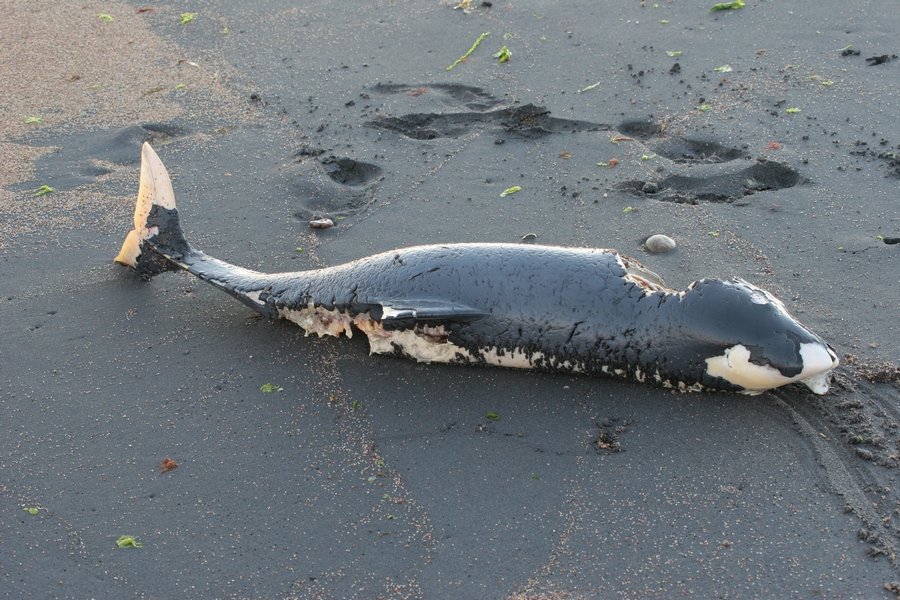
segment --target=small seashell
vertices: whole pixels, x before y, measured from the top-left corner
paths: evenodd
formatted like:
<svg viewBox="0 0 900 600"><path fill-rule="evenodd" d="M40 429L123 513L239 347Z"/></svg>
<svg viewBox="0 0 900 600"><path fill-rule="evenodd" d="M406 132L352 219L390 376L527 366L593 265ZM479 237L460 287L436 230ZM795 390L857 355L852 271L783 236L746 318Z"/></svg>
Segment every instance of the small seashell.
<svg viewBox="0 0 900 600"><path fill-rule="evenodd" d="M317 229L324 229L329 228L334 226L334 223L331 219L324 218L320 219L313 220L309 222L309 227Z"/></svg>
<svg viewBox="0 0 900 600"><path fill-rule="evenodd" d="M675 249L676 245L675 241L669 237L661 234L657 234L652 236L645 241L645 245L648 251L652 253L665 253Z"/></svg>

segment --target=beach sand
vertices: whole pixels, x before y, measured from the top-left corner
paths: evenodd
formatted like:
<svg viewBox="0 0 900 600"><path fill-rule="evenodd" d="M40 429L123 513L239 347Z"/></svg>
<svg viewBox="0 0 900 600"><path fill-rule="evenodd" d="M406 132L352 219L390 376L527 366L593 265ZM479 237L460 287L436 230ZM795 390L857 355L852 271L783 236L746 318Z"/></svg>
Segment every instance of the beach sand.
<svg viewBox="0 0 900 600"><path fill-rule="evenodd" d="M749 1L739 10L708 12L713 3L475 2L468 13L451 3L199 0L195 3L1 1L0 42L0 597L314 597L319 598L892 597L897 587L900 397L899 234L898 14L875 2L794 4ZM291 324L258 319L244 306L184 273L167 273L146 283L112 261L131 225L142 142L152 143L172 176L185 231L193 244L219 259L268 272L316 268L407 245L464 241L516 242L532 233L538 244L615 248L640 260L678 290L703 277L742 277L775 293L798 319L833 345L843 361L825 397L794 385L757 396L679 393L629 382L508 370L436 366L369 354L364 338L316 339ZM677 241L672 253L650 255L641 244L659 232ZM336 220L332 229L309 229L315 216ZM133 536L143 547L116 547L120 536ZM487 32L469 58L447 69ZM504 45L512 53L507 63L493 57ZM166 473L158 465L167 457L179 465Z"/></svg>

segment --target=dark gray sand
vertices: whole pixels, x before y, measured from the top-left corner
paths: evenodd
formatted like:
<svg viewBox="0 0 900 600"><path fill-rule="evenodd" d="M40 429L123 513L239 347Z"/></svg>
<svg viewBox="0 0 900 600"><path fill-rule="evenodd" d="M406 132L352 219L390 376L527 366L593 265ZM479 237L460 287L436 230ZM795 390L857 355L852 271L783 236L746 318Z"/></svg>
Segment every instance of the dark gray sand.
<svg viewBox="0 0 900 600"><path fill-rule="evenodd" d="M470 15L440 2L387 1L3 2L0 44L0 209L0 597L308 598L893 597L900 547L898 335L900 327L900 223L899 12L882 2L759 2L731 11L707 13L713 2L474 2ZM255 318L243 305L184 274L168 273L146 284L111 261L131 224L141 142L150 140L171 172L188 239L213 256L261 270L295 270L333 264L407 244L466 241L514 242L531 233L538 243L614 248L639 258L679 290L701 276L739 276L775 292L798 318L833 344L842 358L831 393L820 398L795 385L758 396L678 393L625 382L494 369L431 366L369 354L365 339L307 339L295 325ZM646 255L640 245L655 232L677 240L670 254ZM310 230L306 223L319 215L337 220L334 229ZM485 32L491 32L467 60L446 71ZM143 548L116 548L122 535L134 537ZM513 54L504 65L491 57L505 45ZM166 457L179 466L161 475ZM43 184L57 191L34 197Z"/></svg>

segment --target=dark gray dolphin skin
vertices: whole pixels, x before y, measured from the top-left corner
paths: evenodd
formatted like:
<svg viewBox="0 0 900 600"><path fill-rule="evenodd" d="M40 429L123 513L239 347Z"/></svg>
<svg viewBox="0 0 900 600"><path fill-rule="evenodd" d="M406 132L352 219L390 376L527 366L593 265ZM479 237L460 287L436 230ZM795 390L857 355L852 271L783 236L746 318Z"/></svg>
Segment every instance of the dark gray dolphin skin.
<svg viewBox="0 0 900 600"><path fill-rule="evenodd" d="M724 390L755 394L793 382L802 382L818 395L827 392L829 372L839 364L835 353L824 341L797 322L773 295L740 279L697 281L680 293L667 289L659 277L633 260L609 250L506 244L448 244L404 248L325 269L269 275L227 264L194 249L183 236L170 179L160 159L148 144L144 144L134 230L130 232L116 261L133 268L147 279L166 270L184 269L228 293L264 316L292 319L308 333L351 336L354 327L367 334L372 353L404 354L423 362L481 364L628 378L682 390Z"/></svg>

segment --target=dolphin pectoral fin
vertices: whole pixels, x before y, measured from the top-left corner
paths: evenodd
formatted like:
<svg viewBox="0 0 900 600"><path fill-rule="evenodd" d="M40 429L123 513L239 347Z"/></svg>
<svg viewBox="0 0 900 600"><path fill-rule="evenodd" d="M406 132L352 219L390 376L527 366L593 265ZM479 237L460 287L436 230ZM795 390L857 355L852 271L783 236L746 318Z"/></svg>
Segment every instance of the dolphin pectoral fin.
<svg viewBox="0 0 900 600"><path fill-rule="evenodd" d="M427 321L473 321L488 315L485 311L466 305L448 302L425 300L405 300L384 300L378 303L381 307L381 315L379 320L383 322L397 322L406 320Z"/></svg>

